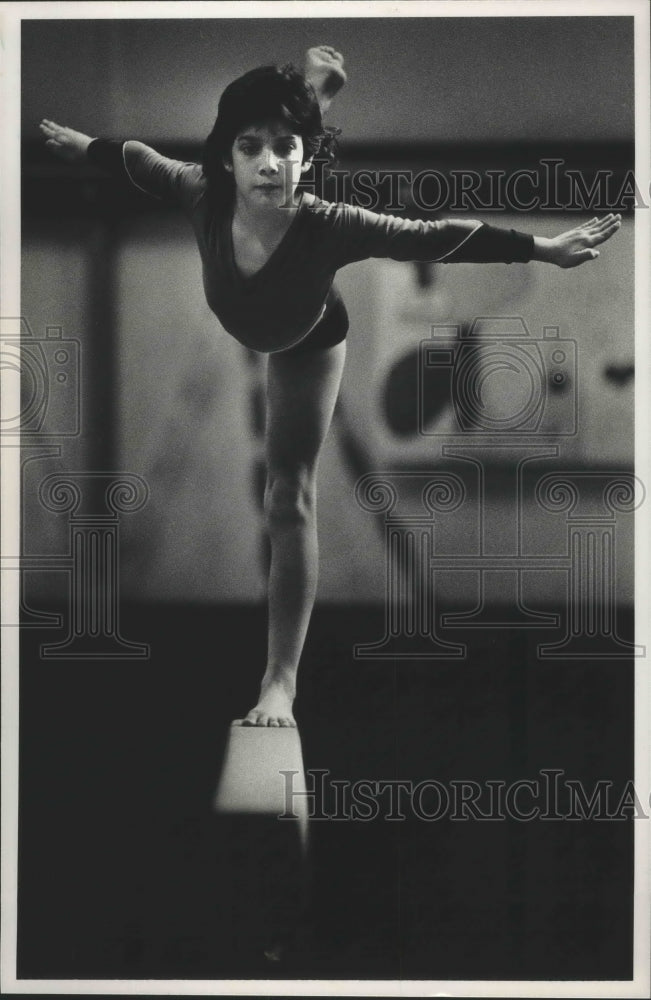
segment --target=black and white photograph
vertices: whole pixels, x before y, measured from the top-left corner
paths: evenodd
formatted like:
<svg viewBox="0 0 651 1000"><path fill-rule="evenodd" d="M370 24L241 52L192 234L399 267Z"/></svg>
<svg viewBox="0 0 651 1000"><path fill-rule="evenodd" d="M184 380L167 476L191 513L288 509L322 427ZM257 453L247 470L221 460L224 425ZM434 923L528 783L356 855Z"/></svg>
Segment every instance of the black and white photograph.
<svg viewBox="0 0 651 1000"><path fill-rule="evenodd" d="M641 0L471 0L266 2L1 3L0 301L2 512L2 993L21 994L648 997L651 986L651 738L649 601L651 469L649 6Z"/></svg>

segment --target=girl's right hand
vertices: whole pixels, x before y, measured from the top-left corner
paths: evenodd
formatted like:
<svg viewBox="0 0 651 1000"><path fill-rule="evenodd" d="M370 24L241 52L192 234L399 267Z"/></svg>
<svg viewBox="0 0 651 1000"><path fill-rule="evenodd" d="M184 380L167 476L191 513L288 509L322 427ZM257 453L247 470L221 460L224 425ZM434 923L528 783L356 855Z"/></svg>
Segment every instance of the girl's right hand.
<svg viewBox="0 0 651 1000"><path fill-rule="evenodd" d="M43 118L39 126L41 132L46 139L45 146L58 156L68 162L78 162L85 159L87 148L94 139L82 133Z"/></svg>

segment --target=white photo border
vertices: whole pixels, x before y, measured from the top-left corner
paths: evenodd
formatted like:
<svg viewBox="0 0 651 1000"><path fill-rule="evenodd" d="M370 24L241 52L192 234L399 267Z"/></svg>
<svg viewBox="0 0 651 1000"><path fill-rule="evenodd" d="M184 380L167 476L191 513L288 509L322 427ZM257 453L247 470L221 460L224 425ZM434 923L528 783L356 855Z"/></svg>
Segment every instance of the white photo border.
<svg viewBox="0 0 651 1000"><path fill-rule="evenodd" d="M424 0L420 2L361 2L350 0L291 2L27 2L0 3L2 79L1 104L4 139L0 153L0 296L2 316L20 316L20 150L16 138L20 133L20 22L35 19L227 18L466 17L495 17L632 16L635 24L635 76L636 180L640 191L651 192L649 69L649 8L646 0ZM331 981L59 980L53 981L16 979L18 804L18 628L2 628L2 937L1 942L2 992L43 994L210 995L394 996L557 997L648 997L650 993L651 919L651 828L642 818L635 823L634 980L606 982L544 981ZM636 475L646 484L651 483L651 346L649 341L651 230L648 210L636 212L635 237L636 273L635 291L637 388L635 410L636 432ZM647 656L636 659L635 784L648 803L651 786L651 686ZM651 650L649 573L651 550L651 523L646 502L636 517L636 642ZM2 448L2 549L16 551L19 523L19 449ZM3 581L2 620L17 621L18 597L16 585ZM7 385L2 404L4 414L17 412L13 386Z"/></svg>

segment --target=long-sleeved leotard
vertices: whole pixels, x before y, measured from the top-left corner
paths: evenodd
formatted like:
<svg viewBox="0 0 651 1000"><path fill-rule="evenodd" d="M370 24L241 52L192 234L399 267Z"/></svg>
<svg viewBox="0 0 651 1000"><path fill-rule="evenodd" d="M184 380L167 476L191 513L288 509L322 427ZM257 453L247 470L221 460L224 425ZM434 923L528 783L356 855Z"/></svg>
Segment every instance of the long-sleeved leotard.
<svg viewBox="0 0 651 1000"><path fill-rule="evenodd" d="M143 191L180 205L192 223L202 262L206 301L227 331L244 346L268 354L300 343L322 315L337 270L350 263L373 257L402 261L467 262L529 262L533 251L533 237L511 230L503 230L471 219L429 222L401 218L339 203L326 202L304 191L289 229L264 266L251 277L243 277L235 265L232 240L232 210L217 215L207 195L207 183L200 165L166 158L141 142L131 141L120 143L94 139L87 150L90 161L112 172L122 174Z"/></svg>

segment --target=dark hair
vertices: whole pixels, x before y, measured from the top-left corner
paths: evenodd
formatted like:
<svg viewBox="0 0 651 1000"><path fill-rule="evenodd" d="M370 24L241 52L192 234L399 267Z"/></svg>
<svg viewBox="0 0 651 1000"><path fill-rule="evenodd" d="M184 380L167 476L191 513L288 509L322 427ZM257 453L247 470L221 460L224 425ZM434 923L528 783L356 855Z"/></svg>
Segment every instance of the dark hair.
<svg viewBox="0 0 651 1000"><path fill-rule="evenodd" d="M224 167L224 159L230 159L233 143L238 134L245 128L272 121L281 121L291 128L293 133L302 137L305 160L315 157L322 163L333 163L336 151L336 138L340 130L324 127L318 102L313 88L291 63L282 67L264 66L250 71L230 84L223 93L219 102L217 118L203 149L202 165L208 186L208 195L217 207L225 208L232 203L234 192L234 179Z"/></svg>

